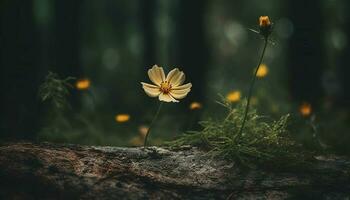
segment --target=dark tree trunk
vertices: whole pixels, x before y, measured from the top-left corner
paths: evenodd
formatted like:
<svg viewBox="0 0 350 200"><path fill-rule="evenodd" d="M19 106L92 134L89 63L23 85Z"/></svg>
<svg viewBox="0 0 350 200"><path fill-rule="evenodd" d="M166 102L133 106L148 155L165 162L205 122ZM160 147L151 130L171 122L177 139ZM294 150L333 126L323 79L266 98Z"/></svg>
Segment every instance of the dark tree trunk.
<svg viewBox="0 0 350 200"><path fill-rule="evenodd" d="M143 32L144 40L144 52L143 61L142 65L144 69L148 70L152 65L157 64L155 57L155 53L156 51L155 47L156 43L155 37L156 33L155 28L155 11L156 7L155 4L155 0L150 0L148 1L141 1L140 4L141 2L139 9L139 16L141 23L141 27Z"/></svg>
<svg viewBox="0 0 350 200"><path fill-rule="evenodd" d="M208 3L206 0L180 0L177 8L174 41L173 43L176 50L174 62L173 62L176 67L180 67L185 73L187 75L186 82L192 82L192 89L188 96L182 100L182 109L187 110L190 103L196 101L196 102L205 103L205 93L204 89L208 87L206 79L208 69L209 57L209 52L205 33L207 32L205 27L206 23L205 16L206 10ZM195 115L192 114L192 118L183 128L183 130L196 130L201 128L198 123L192 123L199 121L201 116L202 111L201 109L196 111Z"/></svg>
<svg viewBox="0 0 350 200"><path fill-rule="evenodd" d="M38 132L38 123L39 107L37 99L37 91L39 83L39 62L38 55L40 55L40 47L37 28L34 20L33 11L33 0L28 0L24 1L18 0L3 0L0 4L0 14L1 18L0 25L0 63L1 67L0 78L1 82L0 86L2 95L1 96L0 138L10 138L14 139L19 138L35 138L35 133Z"/></svg>
<svg viewBox="0 0 350 200"><path fill-rule="evenodd" d="M63 145L44 143L39 144L27 143L14 143L0 146L0 199L7 199L284 199L288 198L295 199L347 199L350 195L350 161L344 158L330 157L320 157L306 169L296 170L282 170L278 172L274 172L258 169L239 169L234 163L212 158L196 148L185 147L181 149L173 150L161 148L151 147L146 150L139 148L101 147L70 145Z"/></svg>
<svg viewBox="0 0 350 200"><path fill-rule="evenodd" d="M49 54L50 68L53 72L58 73L60 77L64 78L70 76L75 77L79 79L82 74L80 59L80 51L81 25L80 21L81 13L81 7L83 0L55 0L53 5L54 9L54 14L52 27L52 31L50 35L51 45L50 43ZM79 107L78 95L74 89L71 96L71 102L74 108Z"/></svg>
<svg viewBox="0 0 350 200"><path fill-rule="evenodd" d="M195 0L191 1L185 0L180 0L179 3L177 16L176 31L175 37L178 41L177 51L178 55L178 59L176 65L181 67L185 72L185 73L189 74L188 79L193 84L193 88L188 99L189 100L191 99L195 101L204 101L204 88L206 88L206 81L205 81L208 64L208 55L209 55L206 43L205 32L205 16L204 16L207 3L207 0Z"/></svg>
<svg viewBox="0 0 350 200"><path fill-rule="evenodd" d="M324 54L323 34L325 31L323 27L322 5L322 1L312 1L294 0L289 2L289 14L294 26L294 32L289 43L289 85L292 97L295 101L300 102L305 101L315 105L317 105L323 95L321 80L322 73L325 65Z"/></svg>
<svg viewBox="0 0 350 200"><path fill-rule="evenodd" d="M80 66L79 58L80 50L80 33L81 29L79 21L80 21L80 12L81 14L80 6L82 2L81 0L72 1L68 0L55 0L54 5L54 12L53 29L51 41L52 42L51 51L51 61L52 67L55 71L63 76L77 76L81 73Z"/></svg>
<svg viewBox="0 0 350 200"><path fill-rule="evenodd" d="M350 52L350 46L349 41L348 39L347 43L341 53L340 58L340 62L336 63L338 64L338 74L340 78L341 88L341 93L338 99L338 105L342 106L343 108L344 106L347 111L350 111L350 93L348 92L350 87L349 86L350 80L349 82L350 66L350 60L349 56ZM350 38L350 17L348 13L343 21L345 22L342 27L346 35L346 38ZM344 1L343 3L346 8L350 8L350 2L348 1Z"/></svg>

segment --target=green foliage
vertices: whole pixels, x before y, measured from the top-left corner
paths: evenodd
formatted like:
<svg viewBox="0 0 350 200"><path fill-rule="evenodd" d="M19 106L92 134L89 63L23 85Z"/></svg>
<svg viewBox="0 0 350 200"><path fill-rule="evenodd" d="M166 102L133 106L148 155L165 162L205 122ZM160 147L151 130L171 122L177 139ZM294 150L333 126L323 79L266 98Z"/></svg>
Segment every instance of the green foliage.
<svg viewBox="0 0 350 200"><path fill-rule="evenodd" d="M112 134L118 132L125 133L128 127L124 126L117 127L113 126L107 126L105 122L110 121L111 117L109 114L103 114L99 113L97 116L95 112L77 112L73 109L65 109L70 107L69 98L70 92L73 86L70 82L76 78L70 77L60 79L56 73L49 72L39 89L39 93L38 95L41 101L50 103L48 106L47 112L42 121L43 126L38 134L38 139L54 142L65 143L65 142L92 145L120 145L125 144L120 141L125 141L128 135L124 135Z"/></svg>
<svg viewBox="0 0 350 200"><path fill-rule="evenodd" d="M70 81L76 79L72 77L68 77L64 79L59 79L58 75L56 73L50 72L49 72L41 86L40 86L38 95L42 102L49 101L57 108L63 108L68 106L67 97L69 94L69 88L73 88L73 86L68 82Z"/></svg>
<svg viewBox="0 0 350 200"><path fill-rule="evenodd" d="M228 111L227 116L221 120L216 120L210 119L199 123L204 128L200 131L195 131L186 133L176 140L169 143L171 147L178 147L184 145L194 145L209 150L209 154L248 165L260 163L268 165L274 165L278 164L285 165L293 165L303 161L306 154L302 153L301 146L296 143L289 135L286 128L289 114L282 116L278 121L269 121L268 117L259 116L254 109L250 109L247 119L246 126L241 136L238 134L244 115L246 101L243 101L234 108L231 103L222 100L219 104L225 107Z"/></svg>

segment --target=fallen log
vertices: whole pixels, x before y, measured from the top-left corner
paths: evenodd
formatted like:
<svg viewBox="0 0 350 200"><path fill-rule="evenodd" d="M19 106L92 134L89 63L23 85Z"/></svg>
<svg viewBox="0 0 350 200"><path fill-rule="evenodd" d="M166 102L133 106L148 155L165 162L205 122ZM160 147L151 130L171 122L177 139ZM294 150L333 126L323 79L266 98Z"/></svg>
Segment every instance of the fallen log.
<svg viewBox="0 0 350 200"><path fill-rule="evenodd" d="M288 198L297 199L345 199L350 197L350 160L344 157L326 156L319 156L308 170L287 170L272 171L259 169L241 169L235 163L210 157L200 150L193 147L186 147L175 150L157 147L137 148L82 146L70 144L34 143L13 143L0 145L0 199L284 199Z"/></svg>

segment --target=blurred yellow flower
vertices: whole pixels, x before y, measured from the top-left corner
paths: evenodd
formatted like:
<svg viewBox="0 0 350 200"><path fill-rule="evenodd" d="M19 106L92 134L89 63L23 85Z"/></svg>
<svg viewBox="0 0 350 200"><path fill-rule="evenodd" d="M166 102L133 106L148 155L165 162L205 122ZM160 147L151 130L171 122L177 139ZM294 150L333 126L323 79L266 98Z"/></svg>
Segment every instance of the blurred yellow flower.
<svg viewBox="0 0 350 200"><path fill-rule="evenodd" d="M280 106L276 104L272 104L271 107L271 111L275 113L278 113L279 109L280 111Z"/></svg>
<svg viewBox="0 0 350 200"><path fill-rule="evenodd" d="M189 110L194 110L201 109L202 108L202 104L198 102L192 102L189 107L191 109Z"/></svg>
<svg viewBox="0 0 350 200"><path fill-rule="evenodd" d="M143 139L146 135L148 131L149 127L147 126L141 125L143 126L140 126L138 130L139 130L140 137L141 135Z"/></svg>
<svg viewBox="0 0 350 200"><path fill-rule="evenodd" d="M252 97L251 98L251 105L257 105L258 103L258 98L254 96Z"/></svg>
<svg viewBox="0 0 350 200"><path fill-rule="evenodd" d="M263 78L264 77L268 74L269 70L266 64L261 64L257 72L256 76L260 78Z"/></svg>
<svg viewBox="0 0 350 200"><path fill-rule="evenodd" d="M190 92L192 85L191 83L183 84L185 80L185 74L177 68L174 69L169 72L165 78L164 69L155 65L150 69L148 71L148 75L150 79L153 84L149 84L147 83L141 82L143 88L146 94L151 97L158 97L160 101L169 102L178 102L177 98L178 99L183 99Z"/></svg>
<svg viewBox="0 0 350 200"><path fill-rule="evenodd" d="M312 113L312 109L311 104L305 102L301 104L299 108L299 111L303 117L304 115L305 117L310 115Z"/></svg>
<svg viewBox="0 0 350 200"><path fill-rule="evenodd" d="M260 16L259 19L259 26L262 27L270 26L271 24L270 20L268 16Z"/></svg>
<svg viewBox="0 0 350 200"><path fill-rule="evenodd" d="M227 101L232 102L232 103L235 102L239 101L241 97L241 95L240 91L236 90L237 91L232 91L228 93L226 97Z"/></svg>
<svg viewBox="0 0 350 200"><path fill-rule="evenodd" d="M85 90L89 88L90 86L90 80L86 78L84 79L79 79L76 83L76 88L79 90Z"/></svg>
<svg viewBox="0 0 350 200"><path fill-rule="evenodd" d="M139 146L143 145L143 138L140 137L140 136L136 136L134 137L129 140L129 144L133 146Z"/></svg>
<svg viewBox="0 0 350 200"><path fill-rule="evenodd" d="M119 123L123 123L129 121L130 119L130 115L126 114L117 114L115 117L115 121Z"/></svg>

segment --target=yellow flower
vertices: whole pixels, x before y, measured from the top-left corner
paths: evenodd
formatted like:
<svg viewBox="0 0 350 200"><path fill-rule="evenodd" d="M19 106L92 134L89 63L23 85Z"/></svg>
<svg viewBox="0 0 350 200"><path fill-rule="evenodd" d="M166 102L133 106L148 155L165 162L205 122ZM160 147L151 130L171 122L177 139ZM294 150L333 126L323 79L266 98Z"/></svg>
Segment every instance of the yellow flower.
<svg viewBox="0 0 350 200"><path fill-rule="evenodd" d="M148 71L148 75L153 84L149 84L147 83L141 82L143 88L146 94L151 97L158 97L160 101L169 102L178 102L177 98L178 99L183 99L190 92L192 85L191 83L183 84L185 80L185 74L177 68L174 69L169 72L165 78L164 69L155 65L150 69Z"/></svg>
<svg viewBox="0 0 350 200"><path fill-rule="evenodd" d="M134 137L129 140L129 144L133 146L141 146L143 143L143 138L140 137L140 136L136 136Z"/></svg>
<svg viewBox="0 0 350 200"><path fill-rule="evenodd" d="M275 113L276 113L280 110L280 106L276 104L272 104L271 107L271 111Z"/></svg>
<svg viewBox="0 0 350 200"><path fill-rule="evenodd" d="M299 108L299 110L302 116L306 116L305 117L310 115L312 111L312 109L311 104L307 103L302 103Z"/></svg>
<svg viewBox="0 0 350 200"><path fill-rule="evenodd" d="M145 137L149 129L149 127L147 126L141 125L143 126L140 126L138 130L139 130L139 133L142 138L146 138Z"/></svg>
<svg viewBox="0 0 350 200"><path fill-rule="evenodd" d="M122 123L126 122L130 120L130 115L126 114L117 114L115 117L115 121L121 123Z"/></svg>
<svg viewBox="0 0 350 200"><path fill-rule="evenodd" d="M226 97L227 101L232 102L232 103L235 102L239 101L241 97L241 95L240 91L232 91L228 93Z"/></svg>
<svg viewBox="0 0 350 200"><path fill-rule="evenodd" d="M271 24L270 20L268 16L260 16L259 19L259 26L262 27L266 27L271 25Z"/></svg>
<svg viewBox="0 0 350 200"><path fill-rule="evenodd" d="M89 88L90 86L90 80L88 79L79 79L76 83L76 88L79 90L85 90Z"/></svg>
<svg viewBox="0 0 350 200"><path fill-rule="evenodd" d="M260 16L259 19L259 33L266 39L268 38L272 31L272 24L268 16Z"/></svg>
<svg viewBox="0 0 350 200"><path fill-rule="evenodd" d="M202 108L202 104L198 102L192 102L189 107L191 109L189 110L194 110L201 109Z"/></svg>
<svg viewBox="0 0 350 200"><path fill-rule="evenodd" d="M265 77L268 73L269 70L266 64L261 64L257 72L256 76L260 78L261 78Z"/></svg>
<svg viewBox="0 0 350 200"><path fill-rule="evenodd" d="M257 97L253 96L252 98L251 96L251 105L253 105L253 106L258 104L258 102L259 102Z"/></svg>

